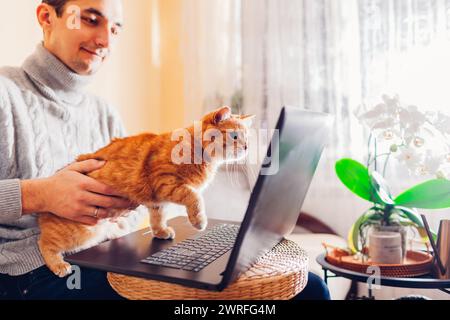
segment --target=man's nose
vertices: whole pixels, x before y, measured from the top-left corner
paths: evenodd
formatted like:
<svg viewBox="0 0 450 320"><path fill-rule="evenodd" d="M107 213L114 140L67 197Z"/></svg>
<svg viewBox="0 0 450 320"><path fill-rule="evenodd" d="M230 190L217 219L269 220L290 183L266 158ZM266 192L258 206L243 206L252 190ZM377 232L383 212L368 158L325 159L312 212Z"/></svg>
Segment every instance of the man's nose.
<svg viewBox="0 0 450 320"><path fill-rule="evenodd" d="M96 44L98 47L107 49L109 48L111 43L112 33L111 29L109 25L108 25L101 28L100 29L96 35Z"/></svg>

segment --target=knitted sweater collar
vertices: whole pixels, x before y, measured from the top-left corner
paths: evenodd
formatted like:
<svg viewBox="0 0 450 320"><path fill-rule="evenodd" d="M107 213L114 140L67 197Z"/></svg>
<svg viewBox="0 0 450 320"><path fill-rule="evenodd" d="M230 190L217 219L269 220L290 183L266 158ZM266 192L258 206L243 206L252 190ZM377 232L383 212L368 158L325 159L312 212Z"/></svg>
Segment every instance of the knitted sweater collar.
<svg viewBox="0 0 450 320"><path fill-rule="evenodd" d="M61 61L54 55L46 49L42 43L36 47L35 52L27 58L22 66L23 69L34 83L46 97L57 102L61 102L73 105L79 104L83 98L81 94L83 88L91 82L93 76L83 76L76 73L71 70Z"/></svg>

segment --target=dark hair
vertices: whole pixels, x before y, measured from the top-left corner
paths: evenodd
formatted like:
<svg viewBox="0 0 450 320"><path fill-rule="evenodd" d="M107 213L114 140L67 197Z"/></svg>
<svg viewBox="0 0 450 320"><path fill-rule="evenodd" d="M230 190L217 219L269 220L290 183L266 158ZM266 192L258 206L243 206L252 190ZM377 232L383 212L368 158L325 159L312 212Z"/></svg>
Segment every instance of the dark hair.
<svg viewBox="0 0 450 320"><path fill-rule="evenodd" d="M60 17L63 15L63 11L65 4L71 0L42 0L42 3L45 3L51 6L55 9L57 16Z"/></svg>

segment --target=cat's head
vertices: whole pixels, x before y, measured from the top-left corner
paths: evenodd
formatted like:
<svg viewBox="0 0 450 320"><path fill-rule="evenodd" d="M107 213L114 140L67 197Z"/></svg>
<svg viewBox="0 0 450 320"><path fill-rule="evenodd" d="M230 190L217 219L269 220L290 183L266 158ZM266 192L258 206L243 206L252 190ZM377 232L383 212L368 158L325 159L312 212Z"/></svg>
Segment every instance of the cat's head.
<svg viewBox="0 0 450 320"><path fill-rule="evenodd" d="M251 127L255 116L251 115L233 115L231 111L230 107L225 106L214 111L204 116L202 120L203 136L203 145L204 153L212 159L222 162L230 162L243 159L247 155L249 146L248 145L249 130Z"/></svg>

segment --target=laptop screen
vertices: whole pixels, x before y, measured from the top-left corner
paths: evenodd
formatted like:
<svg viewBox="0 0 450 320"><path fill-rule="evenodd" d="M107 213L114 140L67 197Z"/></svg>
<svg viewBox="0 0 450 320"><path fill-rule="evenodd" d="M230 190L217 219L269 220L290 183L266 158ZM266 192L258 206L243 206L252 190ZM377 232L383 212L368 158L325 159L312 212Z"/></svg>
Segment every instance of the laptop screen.
<svg viewBox="0 0 450 320"><path fill-rule="evenodd" d="M249 204L226 269L224 275L223 281L225 285L234 280L254 263L258 257L269 251L294 229L310 184L328 138L331 119L327 114L302 110L294 107L283 107L276 127L278 134L273 136L266 158L267 165L262 167L249 201ZM267 166L271 166L276 170L268 170Z"/></svg>

